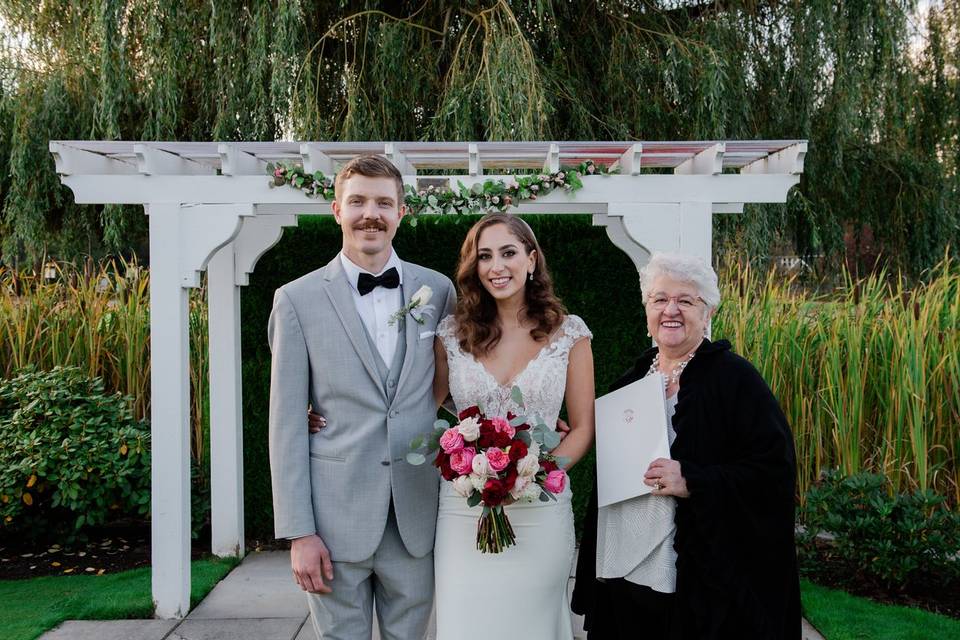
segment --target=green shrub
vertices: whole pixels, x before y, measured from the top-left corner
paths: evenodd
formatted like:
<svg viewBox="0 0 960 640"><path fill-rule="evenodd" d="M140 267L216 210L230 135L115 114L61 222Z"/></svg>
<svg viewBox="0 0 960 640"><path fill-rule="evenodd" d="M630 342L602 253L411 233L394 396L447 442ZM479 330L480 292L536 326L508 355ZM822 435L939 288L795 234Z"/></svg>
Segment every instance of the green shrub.
<svg viewBox="0 0 960 640"><path fill-rule="evenodd" d="M903 587L926 575L935 574L950 580L960 577L960 560L957 555L960 544L960 515L945 508L945 498L929 490L912 493L890 493L888 480L880 475L864 473L843 477L838 472L830 472L807 492L805 506L801 513L805 529L798 537L801 561L817 559L816 538L823 532L833 537L832 550L836 555L889 588Z"/></svg>
<svg viewBox="0 0 960 640"><path fill-rule="evenodd" d="M106 394L101 378L90 378L78 367L58 367L46 373L25 368L14 378L0 381L0 518L3 532L74 531L122 516L145 515L149 512L150 491L149 430L145 422L133 420L129 400L118 394Z"/></svg>

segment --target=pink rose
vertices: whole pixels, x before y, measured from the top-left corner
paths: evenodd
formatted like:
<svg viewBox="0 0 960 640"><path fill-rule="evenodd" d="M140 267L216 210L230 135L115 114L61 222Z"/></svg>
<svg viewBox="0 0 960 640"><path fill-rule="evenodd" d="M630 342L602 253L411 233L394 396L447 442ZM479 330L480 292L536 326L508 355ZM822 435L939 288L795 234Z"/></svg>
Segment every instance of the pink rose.
<svg viewBox="0 0 960 640"><path fill-rule="evenodd" d="M466 447L456 450L450 454L450 467L460 475L467 475L471 473L472 469L472 463L475 453L473 448Z"/></svg>
<svg viewBox="0 0 960 640"><path fill-rule="evenodd" d="M502 417L495 417L490 420L496 433L506 433L511 440L515 435L515 428L510 425L508 420Z"/></svg>
<svg viewBox="0 0 960 640"><path fill-rule="evenodd" d="M544 488L548 491L555 494L561 493L564 490L566 482L566 475L565 471L557 469L559 470L550 471L544 481Z"/></svg>
<svg viewBox="0 0 960 640"><path fill-rule="evenodd" d="M464 444L464 440L463 437L455 427L446 430L440 438L439 443L444 452L450 454L463 448Z"/></svg>
<svg viewBox="0 0 960 640"><path fill-rule="evenodd" d="M486 455L490 468L496 472L500 472L508 466L510 462L509 455L500 448L491 448L487 450Z"/></svg>

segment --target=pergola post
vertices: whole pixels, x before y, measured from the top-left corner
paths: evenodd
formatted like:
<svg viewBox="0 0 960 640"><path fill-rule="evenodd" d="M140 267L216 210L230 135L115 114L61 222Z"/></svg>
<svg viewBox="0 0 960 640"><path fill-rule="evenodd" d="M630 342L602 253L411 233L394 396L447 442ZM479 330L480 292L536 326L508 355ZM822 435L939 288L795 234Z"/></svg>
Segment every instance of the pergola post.
<svg viewBox="0 0 960 640"><path fill-rule="evenodd" d="M190 439L188 290L181 286L180 257L181 223L180 206L175 204L154 204L145 206L149 219L151 264L150 289L151 316L151 546L152 590L156 616L162 618L181 618L190 608Z"/></svg>
<svg viewBox="0 0 960 640"><path fill-rule="evenodd" d="M242 413L242 379L240 345L240 289L235 284L234 246L232 242L219 250L208 264L208 311L210 406L211 550L214 555L242 557L244 552Z"/></svg>
<svg viewBox="0 0 960 640"><path fill-rule="evenodd" d="M211 259L208 266L208 313L210 397L211 530L211 547L213 555L240 557L244 556L243 437L240 296L241 286L247 285L257 260L280 239L284 226L296 226L296 215L261 215L243 219L242 227L234 240L220 249Z"/></svg>
<svg viewBox="0 0 960 640"><path fill-rule="evenodd" d="M150 224L151 271L150 295L151 313L151 550L152 584L156 616L160 618L181 618L189 611L190 599L191 502L190 497L190 418L188 289L199 286L201 273L217 250L232 240L239 231L241 216L253 215L253 205L202 205L190 206L168 203L154 203L146 206Z"/></svg>

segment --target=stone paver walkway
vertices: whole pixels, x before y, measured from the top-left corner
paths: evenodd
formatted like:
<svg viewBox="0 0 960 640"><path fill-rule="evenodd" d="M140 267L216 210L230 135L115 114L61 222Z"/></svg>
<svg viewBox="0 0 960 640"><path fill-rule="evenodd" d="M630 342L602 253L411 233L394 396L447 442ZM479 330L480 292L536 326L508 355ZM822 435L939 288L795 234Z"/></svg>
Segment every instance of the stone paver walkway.
<svg viewBox="0 0 960 640"><path fill-rule="evenodd" d="M184 620L68 621L42 636L40 640L316 640L304 595L291 578L288 551L250 553ZM804 619L804 640L825 640ZM585 640L581 616L572 616L576 640ZM375 628L372 640L381 640ZM427 640L435 640L432 633ZM572 577L568 586L572 589Z"/></svg>

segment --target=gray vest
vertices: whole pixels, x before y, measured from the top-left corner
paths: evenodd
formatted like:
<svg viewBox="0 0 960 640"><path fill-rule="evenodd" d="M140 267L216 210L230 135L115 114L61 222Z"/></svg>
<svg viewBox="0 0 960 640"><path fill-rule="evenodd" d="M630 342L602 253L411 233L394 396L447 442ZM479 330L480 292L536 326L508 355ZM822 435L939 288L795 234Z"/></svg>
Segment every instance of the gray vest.
<svg viewBox="0 0 960 640"><path fill-rule="evenodd" d="M396 395L397 385L404 360L406 351L405 326L406 318L394 325L399 334L392 362L388 367L384 362L374 341L362 321L360 323L372 351L382 387L386 394L388 400L391 405Z"/></svg>

